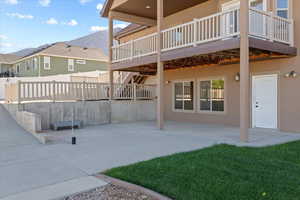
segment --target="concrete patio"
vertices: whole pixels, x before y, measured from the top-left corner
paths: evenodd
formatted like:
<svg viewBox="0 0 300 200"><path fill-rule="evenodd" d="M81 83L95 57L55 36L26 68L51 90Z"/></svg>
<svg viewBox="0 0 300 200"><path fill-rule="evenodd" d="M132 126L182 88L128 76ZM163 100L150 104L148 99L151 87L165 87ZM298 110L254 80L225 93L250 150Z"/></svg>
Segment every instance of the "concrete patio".
<svg viewBox="0 0 300 200"><path fill-rule="evenodd" d="M206 147L216 144L223 143L256 147L283 143L291 141L300 140L300 134L290 133L285 133L267 130L251 130L251 137L250 143L239 143L239 128L211 125L192 124L173 122L167 122L165 131L161 131L157 129L154 122L141 122L137 123L117 124L89 127L74 131L78 139L78 144L73 147L70 143L70 136L66 136L61 138L52 144L44 145L38 144L32 136L21 129L17 127L12 131L11 127L1 124L0 139L6 141L0 141L0 144L6 143L6 145L0 147L0 199L15 194L28 191L47 186L84 177L94 174L113 167L130 164L140 161L184 151L189 151ZM62 131L58 135L70 135L71 131ZM22 143L18 142L18 135L26 142ZM50 134L58 134L54 132Z"/></svg>

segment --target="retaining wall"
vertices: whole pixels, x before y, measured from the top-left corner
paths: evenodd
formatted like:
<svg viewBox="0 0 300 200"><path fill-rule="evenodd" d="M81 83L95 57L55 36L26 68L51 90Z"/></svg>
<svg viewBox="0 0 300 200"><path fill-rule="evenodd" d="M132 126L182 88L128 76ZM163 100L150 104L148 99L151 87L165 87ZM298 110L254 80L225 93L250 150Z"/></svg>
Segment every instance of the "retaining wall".
<svg viewBox="0 0 300 200"><path fill-rule="evenodd" d="M150 121L155 120L156 116L156 110L155 105L157 104L153 101L86 101L84 102L58 102L54 103L44 102L37 102L21 104L22 105L14 104L4 104L5 108L9 111L14 118L18 121L17 116L17 111L24 111L36 114L41 117L41 126L42 130L46 130L50 129L50 124L59 121L71 121L74 116L74 120L79 120L83 121L83 126L98 125L113 123L119 123L141 121Z"/></svg>

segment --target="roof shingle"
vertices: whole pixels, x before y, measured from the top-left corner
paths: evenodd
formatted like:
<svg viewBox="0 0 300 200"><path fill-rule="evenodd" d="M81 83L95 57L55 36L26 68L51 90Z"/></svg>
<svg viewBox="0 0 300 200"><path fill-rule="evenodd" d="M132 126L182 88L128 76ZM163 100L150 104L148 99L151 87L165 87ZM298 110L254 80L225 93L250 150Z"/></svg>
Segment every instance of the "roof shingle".
<svg viewBox="0 0 300 200"><path fill-rule="evenodd" d="M0 63L2 63L9 64L14 62L15 61L16 61L21 58L21 57L11 54L0 54Z"/></svg>

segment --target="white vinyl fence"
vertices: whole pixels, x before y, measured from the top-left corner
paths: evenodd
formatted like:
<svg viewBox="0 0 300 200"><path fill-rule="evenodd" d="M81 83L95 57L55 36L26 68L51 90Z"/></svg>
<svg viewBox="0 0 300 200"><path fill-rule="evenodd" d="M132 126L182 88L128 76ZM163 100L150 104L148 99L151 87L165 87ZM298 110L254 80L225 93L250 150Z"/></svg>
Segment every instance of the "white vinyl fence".
<svg viewBox="0 0 300 200"><path fill-rule="evenodd" d="M84 82L82 81L91 82L95 82L92 80L98 80L107 72L103 71L93 71L91 72L85 72L77 73L62 75L49 76L41 77L16 77L4 78L0 78L0 100L5 98L5 85L8 84L13 83L17 83L18 81L29 82L47 82L54 81L67 82L71 82L75 80L79 80L74 82Z"/></svg>
<svg viewBox="0 0 300 200"><path fill-rule="evenodd" d="M6 102L17 102L19 103L31 101L68 101L70 100L75 101L98 100L107 100L111 98L109 96L110 92L110 88L109 84L105 83L98 83L76 82L59 82L55 81L47 82L25 82L19 81L16 83L12 83L5 86L5 97ZM156 86L154 85L121 84L113 84L113 99L118 100L151 100L156 98Z"/></svg>

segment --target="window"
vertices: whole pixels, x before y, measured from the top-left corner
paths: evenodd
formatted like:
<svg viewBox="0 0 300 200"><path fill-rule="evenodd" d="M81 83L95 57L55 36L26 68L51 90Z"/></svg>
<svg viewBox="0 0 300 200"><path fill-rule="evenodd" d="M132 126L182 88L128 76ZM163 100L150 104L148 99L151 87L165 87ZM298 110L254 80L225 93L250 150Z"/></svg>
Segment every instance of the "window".
<svg viewBox="0 0 300 200"><path fill-rule="evenodd" d="M86 60L76 60L77 65L78 64L85 65L86 64Z"/></svg>
<svg viewBox="0 0 300 200"><path fill-rule="evenodd" d="M32 60L33 66L33 70L36 71L38 67L38 62L37 58L33 58Z"/></svg>
<svg viewBox="0 0 300 200"><path fill-rule="evenodd" d="M20 64L16 65L16 73L20 73L20 65L18 65Z"/></svg>
<svg viewBox="0 0 300 200"><path fill-rule="evenodd" d="M74 60L72 59L68 59L68 71L72 71L73 73L74 69Z"/></svg>
<svg viewBox="0 0 300 200"><path fill-rule="evenodd" d="M26 69L28 72L30 69L30 64L31 66L30 60L26 60L28 61L25 61Z"/></svg>
<svg viewBox="0 0 300 200"><path fill-rule="evenodd" d="M254 8L258 10L266 11L266 1L264 0L251 0L250 3L250 7L253 8Z"/></svg>
<svg viewBox="0 0 300 200"><path fill-rule="evenodd" d="M192 81L184 81L182 82L175 82L174 85L174 110L179 111L193 111L194 109L194 82Z"/></svg>
<svg viewBox="0 0 300 200"><path fill-rule="evenodd" d="M284 18L289 18L289 5L288 1L290 0L277 0L277 15Z"/></svg>
<svg viewBox="0 0 300 200"><path fill-rule="evenodd" d="M50 57L44 56L44 69L46 70L50 70L51 68L51 66Z"/></svg>
<svg viewBox="0 0 300 200"><path fill-rule="evenodd" d="M213 80L208 80L200 81L199 86L199 92L200 100L199 98L200 104L200 111L215 112L224 112L224 79L217 79Z"/></svg>

